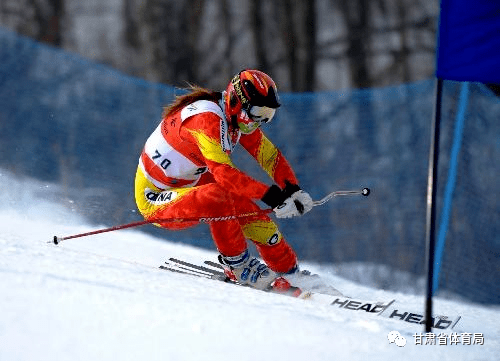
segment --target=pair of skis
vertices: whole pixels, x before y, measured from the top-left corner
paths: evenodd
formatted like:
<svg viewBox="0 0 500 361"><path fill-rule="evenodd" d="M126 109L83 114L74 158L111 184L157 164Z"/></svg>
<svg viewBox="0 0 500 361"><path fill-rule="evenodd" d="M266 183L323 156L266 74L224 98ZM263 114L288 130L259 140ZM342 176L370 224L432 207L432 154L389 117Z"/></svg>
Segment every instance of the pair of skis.
<svg viewBox="0 0 500 361"><path fill-rule="evenodd" d="M405 306L397 305L395 298L387 302L362 300L344 296L334 296L329 294L317 293L291 286L291 288L286 290L271 288L265 291L269 292L282 294L312 301L353 312L360 312L404 322L408 325L423 325L425 321L424 316L419 312L414 312L407 310ZM174 258L168 258L170 259L158 268L172 272L206 278L238 285L225 274L223 266L217 263L210 261L204 261L203 265L199 265ZM461 318L460 314L454 317L440 315L436 315L432 320L432 328L439 330L453 329Z"/></svg>
<svg viewBox="0 0 500 361"><path fill-rule="evenodd" d="M224 268L221 264L208 260L204 261L204 265L202 266L174 258L168 258L170 259L158 268L173 272L191 275L240 285L232 280L229 276L224 273ZM284 294L295 297L304 299L310 297L310 293L303 291L299 288L291 285L286 281L280 283L279 278L271 287L264 291L275 293Z"/></svg>
<svg viewBox="0 0 500 361"><path fill-rule="evenodd" d="M226 282L230 281L224 272L222 266L214 262L208 261L203 262L212 268L201 266L174 258L171 258L158 268L174 272L192 275L221 281Z"/></svg>

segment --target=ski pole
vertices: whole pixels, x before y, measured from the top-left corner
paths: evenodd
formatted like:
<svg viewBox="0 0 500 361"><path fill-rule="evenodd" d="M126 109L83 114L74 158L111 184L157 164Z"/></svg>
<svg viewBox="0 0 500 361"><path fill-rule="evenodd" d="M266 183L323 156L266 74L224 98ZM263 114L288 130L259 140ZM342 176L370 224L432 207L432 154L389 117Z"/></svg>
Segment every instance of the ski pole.
<svg viewBox="0 0 500 361"><path fill-rule="evenodd" d="M175 218L159 218L133 222L97 230L63 237L54 236L52 241L46 242L56 244L56 245L65 240L77 238L109 232L128 228L137 227L148 224L156 223L175 222L198 222L205 223L250 217L266 214L272 212L272 209L263 209L263 210L237 215L214 217L197 217Z"/></svg>
<svg viewBox="0 0 500 361"><path fill-rule="evenodd" d="M367 196L371 193L369 188L363 188L362 190L340 191L335 191L329 194L323 198L317 201L313 201L313 206L318 206L323 204L327 202L332 198L337 196L358 195Z"/></svg>
<svg viewBox="0 0 500 361"><path fill-rule="evenodd" d="M52 241L47 242L49 243L53 243L57 245L61 242L65 240L77 238L109 232L124 229L142 226L147 224L171 222L196 222L207 223L256 216L270 213L274 210L270 208L239 215L235 215L215 217L198 217L176 218L152 219L133 222L102 229L63 237L54 236ZM337 196L354 195L360 194L358 195L368 196L370 192L369 188L364 188L359 191L334 191L318 201L313 201L313 206L318 206L327 202L332 198Z"/></svg>

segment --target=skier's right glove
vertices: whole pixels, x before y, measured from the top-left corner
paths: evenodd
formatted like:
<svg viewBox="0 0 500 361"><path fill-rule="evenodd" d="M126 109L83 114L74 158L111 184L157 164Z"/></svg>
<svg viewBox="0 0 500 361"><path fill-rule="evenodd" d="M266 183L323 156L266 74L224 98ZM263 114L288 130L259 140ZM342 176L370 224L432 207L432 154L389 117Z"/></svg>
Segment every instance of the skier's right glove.
<svg viewBox="0 0 500 361"><path fill-rule="evenodd" d="M277 218L289 218L302 215L310 211L313 206L313 201L309 194L303 190L297 185L287 182L285 187L282 192L279 187L274 185L270 187L262 199L262 201L272 207L275 213Z"/></svg>
<svg viewBox="0 0 500 361"><path fill-rule="evenodd" d="M300 191L295 192L280 205L274 209L277 218L289 218L299 216L304 214L308 212L312 209L313 205L313 201L309 194L302 190L298 190Z"/></svg>

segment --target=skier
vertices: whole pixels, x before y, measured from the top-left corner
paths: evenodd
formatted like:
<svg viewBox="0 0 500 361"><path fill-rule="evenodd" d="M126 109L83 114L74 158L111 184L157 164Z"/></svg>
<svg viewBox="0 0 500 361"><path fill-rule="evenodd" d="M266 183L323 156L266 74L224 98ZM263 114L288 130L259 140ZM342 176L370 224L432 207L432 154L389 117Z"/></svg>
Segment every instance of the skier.
<svg viewBox="0 0 500 361"><path fill-rule="evenodd" d="M254 216L233 218L209 223L212 238L220 254L219 259L234 280L259 289L266 289L279 277L292 278L300 273L295 252L287 242L271 218L262 212L256 201L260 200L272 208L277 218L288 218L302 215L312 210L313 202L309 194L301 189L291 167L282 154L264 134L260 127L270 122L280 104L275 82L266 73L256 70L243 70L232 78L224 92L217 92L192 85L190 93L179 96L164 111L161 122L147 140L141 154L135 180L135 197L138 208L146 219L209 217L224 217L258 213ZM230 155L239 142L244 147L276 183L269 186L245 174L232 163ZM156 225L169 229L180 229L192 226L198 222L163 222ZM248 248L247 239L253 242L265 264L250 255Z"/></svg>

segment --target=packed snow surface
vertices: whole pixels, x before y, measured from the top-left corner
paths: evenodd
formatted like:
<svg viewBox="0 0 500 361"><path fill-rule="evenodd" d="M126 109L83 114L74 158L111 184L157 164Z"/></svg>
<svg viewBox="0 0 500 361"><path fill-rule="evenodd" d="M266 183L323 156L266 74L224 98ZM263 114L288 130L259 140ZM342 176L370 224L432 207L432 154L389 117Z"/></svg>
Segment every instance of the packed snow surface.
<svg viewBox="0 0 500 361"><path fill-rule="evenodd" d="M157 239L138 230L124 230L64 241L58 245L51 243L53 235L64 236L86 232L104 227L87 224L67 206L43 195L52 193L49 187L34 181L20 180L0 171L0 361L75 360L194 360L371 360L500 360L499 307L438 299L434 302L437 313L463 316L453 330L444 330L448 334L474 333L483 335L484 344L417 345L415 336L424 331L422 326L387 318L364 312L341 309L312 301L271 294L210 280L160 270L158 266L170 256L201 264L204 259L215 259L217 253L168 241L175 238L175 233L165 232L165 239ZM423 313L424 297L367 288L338 277L331 267L305 263L306 268L316 273L347 295L364 300L395 301L402 307ZM388 342L388 333L396 330L408 341L403 348Z"/></svg>

